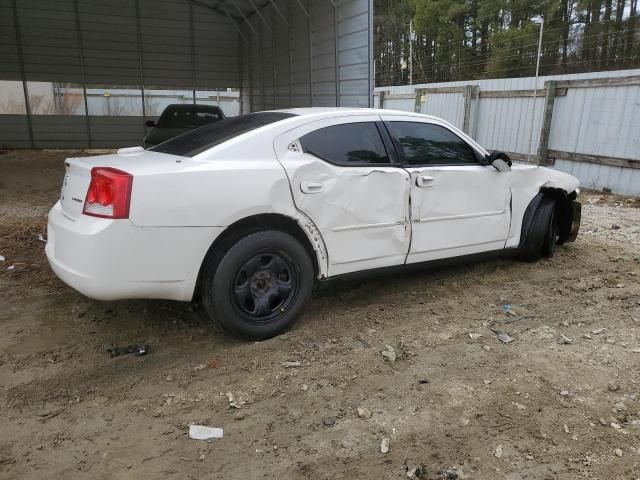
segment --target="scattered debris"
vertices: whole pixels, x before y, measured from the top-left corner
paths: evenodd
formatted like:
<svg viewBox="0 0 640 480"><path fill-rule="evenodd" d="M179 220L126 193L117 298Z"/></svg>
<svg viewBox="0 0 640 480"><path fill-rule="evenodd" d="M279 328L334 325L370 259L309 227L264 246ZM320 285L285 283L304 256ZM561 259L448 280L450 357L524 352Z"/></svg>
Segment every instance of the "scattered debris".
<svg viewBox="0 0 640 480"><path fill-rule="evenodd" d="M564 335L565 334L560 333L560 336L558 342L560 344L572 344L573 340Z"/></svg>
<svg viewBox="0 0 640 480"><path fill-rule="evenodd" d="M227 392L226 395L228 399L230 409L231 408L233 408L240 409L246 402L239 398L236 402L236 400L232 392Z"/></svg>
<svg viewBox="0 0 640 480"><path fill-rule="evenodd" d="M607 422L604 418L600 418L599 421L602 424L600 425L606 426L607 424Z"/></svg>
<svg viewBox="0 0 640 480"><path fill-rule="evenodd" d="M488 345L484 345L483 348L485 351L489 352L491 349L492 348Z"/></svg>
<svg viewBox="0 0 640 480"><path fill-rule="evenodd" d="M390 440L388 437L384 437L381 442L380 448L380 452L384 454L387 454L390 450Z"/></svg>
<svg viewBox="0 0 640 480"><path fill-rule="evenodd" d="M495 449L494 452L494 456L499 459L502 457L503 451L503 447L500 443Z"/></svg>
<svg viewBox="0 0 640 480"><path fill-rule="evenodd" d="M439 478L442 480L457 480L460 478L458 474L455 469L456 468L448 468L442 470L438 472Z"/></svg>
<svg viewBox="0 0 640 480"><path fill-rule="evenodd" d="M619 230L620 228L620 226L616 224L613 224L611 227L612 230Z"/></svg>
<svg viewBox="0 0 640 480"><path fill-rule="evenodd" d="M189 434L190 438L197 440L209 440L223 437L223 429L221 428L210 427L198 425L189 425Z"/></svg>
<svg viewBox="0 0 640 480"><path fill-rule="evenodd" d="M337 422L337 419L334 417L325 417L327 418L323 419L323 424L328 427L334 426Z"/></svg>
<svg viewBox="0 0 640 480"><path fill-rule="evenodd" d="M515 339L510 336L506 333L494 329L490 327L488 328L493 331L501 342L507 344L513 342Z"/></svg>
<svg viewBox="0 0 640 480"><path fill-rule="evenodd" d="M215 369L219 367L220 361L218 358L214 358L207 362L207 367L211 369Z"/></svg>
<svg viewBox="0 0 640 480"><path fill-rule="evenodd" d="M41 232L39 235L38 233L37 239L42 242L45 243L47 243L47 239L44 238Z"/></svg>
<svg viewBox="0 0 640 480"><path fill-rule="evenodd" d="M569 428L567 424L564 424L563 428L565 433L567 434L571 433L570 432Z"/></svg>
<svg viewBox="0 0 640 480"><path fill-rule="evenodd" d="M364 407L358 407L357 409L357 413L359 418L367 419L371 417L372 413L368 408Z"/></svg>
<svg viewBox="0 0 640 480"><path fill-rule="evenodd" d="M14 270L16 265L14 264L10 265L8 268L7 266L7 270Z"/></svg>
<svg viewBox="0 0 640 480"><path fill-rule="evenodd" d="M106 349L110 354L112 358L115 357L127 354L132 354L132 353L136 356L142 356L147 354L149 350L149 345L146 344L142 345L131 345L124 347L113 347Z"/></svg>
<svg viewBox="0 0 640 480"><path fill-rule="evenodd" d="M206 366L205 364L199 364L193 367L193 371L196 372L202 370L203 370L207 367Z"/></svg>
<svg viewBox="0 0 640 480"><path fill-rule="evenodd" d="M607 389L612 392L616 392L616 391L620 390L620 384L614 381L610 381L607 386Z"/></svg>
<svg viewBox="0 0 640 480"><path fill-rule="evenodd" d="M592 335L598 335L603 333L608 329L604 328L601 328L593 330L591 332Z"/></svg>
<svg viewBox="0 0 640 480"><path fill-rule="evenodd" d="M567 390L562 390L561 392L560 390L560 395L563 396L569 396L569 391Z"/></svg>
<svg viewBox="0 0 640 480"><path fill-rule="evenodd" d="M614 454L619 457L622 457L623 455L623 451L619 448L618 448L614 450Z"/></svg>
<svg viewBox="0 0 640 480"><path fill-rule="evenodd" d="M303 391L307 391L309 387L308 386L307 384L302 384L301 386L301 390Z"/></svg>
<svg viewBox="0 0 640 480"><path fill-rule="evenodd" d="M4 262L6 259L4 256L0 255L0 262Z"/></svg>
<svg viewBox="0 0 640 480"><path fill-rule="evenodd" d="M420 465L420 466L409 469L407 466L407 470L406 475L409 479L415 480L419 480L423 478L425 478L426 473L426 468L422 465Z"/></svg>
<svg viewBox="0 0 640 480"><path fill-rule="evenodd" d="M503 304L503 310L505 314L508 312L512 311L512 304L508 303L504 303L506 304Z"/></svg>
<svg viewBox="0 0 640 480"><path fill-rule="evenodd" d="M282 363L282 366L285 368L298 368L302 366L302 363L299 361L286 361Z"/></svg>
<svg viewBox="0 0 640 480"><path fill-rule="evenodd" d="M384 350L381 353L385 360L392 363L396 361L397 356L394 348L388 345L386 345Z"/></svg>
<svg viewBox="0 0 640 480"><path fill-rule="evenodd" d="M430 380L425 378L426 379L422 379L417 382L420 384L429 384L430 382Z"/></svg>
<svg viewBox="0 0 640 480"><path fill-rule="evenodd" d="M616 430L621 430L622 428L622 426L616 422L612 422L611 421L610 426Z"/></svg>
<svg viewBox="0 0 640 480"><path fill-rule="evenodd" d="M471 332L468 334L471 340L475 340L483 336L479 333L471 333Z"/></svg>

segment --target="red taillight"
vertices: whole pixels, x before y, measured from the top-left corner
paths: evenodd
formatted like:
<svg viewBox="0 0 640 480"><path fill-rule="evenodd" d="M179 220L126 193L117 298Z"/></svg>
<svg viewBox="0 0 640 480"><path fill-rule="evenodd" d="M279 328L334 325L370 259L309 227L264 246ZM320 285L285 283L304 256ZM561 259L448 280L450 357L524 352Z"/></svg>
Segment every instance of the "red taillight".
<svg viewBox="0 0 640 480"><path fill-rule="evenodd" d="M94 167L91 171L91 181L86 196L84 205L83 214L97 217L117 219L125 219L129 217L129 211L133 177L129 173L110 167Z"/></svg>

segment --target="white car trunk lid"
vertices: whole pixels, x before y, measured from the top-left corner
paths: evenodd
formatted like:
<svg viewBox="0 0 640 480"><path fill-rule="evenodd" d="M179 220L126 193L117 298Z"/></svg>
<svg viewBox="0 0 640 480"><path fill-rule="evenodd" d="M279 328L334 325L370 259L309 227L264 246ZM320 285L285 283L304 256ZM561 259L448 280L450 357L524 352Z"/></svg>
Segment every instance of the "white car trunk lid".
<svg viewBox="0 0 640 480"><path fill-rule="evenodd" d="M195 162L189 158L148 151L136 147L128 149L121 149L115 154L76 158L69 158L65 160L65 174L62 186L60 200L63 212L69 218L74 219L79 217L82 213L86 196L91 180L91 170L95 167L111 167L122 170L134 176L134 190L135 188L135 176L165 173L182 170Z"/></svg>
<svg viewBox="0 0 640 480"><path fill-rule="evenodd" d="M62 186L60 200L63 212L67 216L74 219L80 216L83 210L84 202L91 178L91 167L81 162L80 159L69 159L65 161L65 174Z"/></svg>

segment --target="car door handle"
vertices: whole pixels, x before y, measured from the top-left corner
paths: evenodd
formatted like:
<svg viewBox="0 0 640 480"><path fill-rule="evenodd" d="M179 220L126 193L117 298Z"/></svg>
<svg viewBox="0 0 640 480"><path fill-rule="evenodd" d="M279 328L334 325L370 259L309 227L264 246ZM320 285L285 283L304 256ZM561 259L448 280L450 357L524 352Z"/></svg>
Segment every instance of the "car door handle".
<svg viewBox="0 0 640 480"><path fill-rule="evenodd" d="M434 177L426 175L418 175L416 179L416 185L419 187L429 187L434 185L435 179Z"/></svg>
<svg viewBox="0 0 640 480"><path fill-rule="evenodd" d="M323 182L315 181L303 181L300 186L302 192L308 194L320 193L324 191L325 185Z"/></svg>

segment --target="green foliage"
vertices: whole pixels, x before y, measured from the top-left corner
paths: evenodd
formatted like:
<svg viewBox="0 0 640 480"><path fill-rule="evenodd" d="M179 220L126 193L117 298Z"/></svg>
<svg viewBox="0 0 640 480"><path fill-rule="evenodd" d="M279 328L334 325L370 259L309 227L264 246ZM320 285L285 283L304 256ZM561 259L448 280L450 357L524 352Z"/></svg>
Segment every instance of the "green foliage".
<svg viewBox="0 0 640 480"><path fill-rule="evenodd" d="M597 70L635 68L640 64L640 45L638 21L638 0L376 0L374 8L376 17L375 42L376 81L378 85L434 82L486 77L495 78L534 75L538 51L538 39L541 20L545 22L540 62L540 74L568 73ZM413 57L409 58L409 23L412 19L414 28ZM409 78L409 64L413 64L413 78Z"/></svg>

